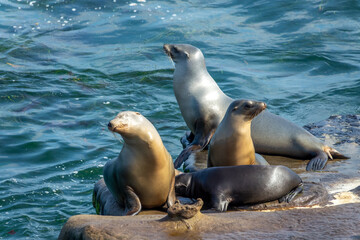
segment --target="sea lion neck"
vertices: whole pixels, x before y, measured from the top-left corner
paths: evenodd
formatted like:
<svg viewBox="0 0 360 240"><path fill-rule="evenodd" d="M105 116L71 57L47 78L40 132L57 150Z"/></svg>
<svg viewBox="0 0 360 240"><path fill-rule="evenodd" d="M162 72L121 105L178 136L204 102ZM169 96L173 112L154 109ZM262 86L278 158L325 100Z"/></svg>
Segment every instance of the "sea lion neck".
<svg viewBox="0 0 360 240"><path fill-rule="evenodd" d="M124 159L125 159L130 152L132 156L136 156L140 159L141 158L145 160L143 164L147 163L147 167L149 167L153 169L159 169L164 166L164 155L170 157L165 147L162 147L163 145L162 141L155 140L155 139L151 141L141 141L138 139L124 139L124 144L121 151L120 155L123 155ZM140 152L139 149L143 149Z"/></svg>
<svg viewBox="0 0 360 240"><path fill-rule="evenodd" d="M134 135L133 134L129 135L125 134L121 134L124 141L127 146L134 146L138 148L139 148L139 144L140 145L147 148L145 149L151 149L153 145L160 144L158 143L163 144L161 139L159 135L155 132L150 131L144 132L143 132L140 134Z"/></svg>
<svg viewBox="0 0 360 240"><path fill-rule="evenodd" d="M229 108L225 114L225 115L218 127L219 128L226 128L230 130L230 132L236 132L240 134L244 134L248 132L250 133L251 127L251 123L252 119L248 120L246 117L246 114L241 114L241 115L234 113L231 112L231 108L229 106ZM238 126L240 125L241 127Z"/></svg>
<svg viewBox="0 0 360 240"><path fill-rule="evenodd" d="M206 75L210 76L207 70L205 62L203 59L192 59L188 60L183 60L176 63L175 67L174 76L174 81L178 78L191 77L198 77Z"/></svg>

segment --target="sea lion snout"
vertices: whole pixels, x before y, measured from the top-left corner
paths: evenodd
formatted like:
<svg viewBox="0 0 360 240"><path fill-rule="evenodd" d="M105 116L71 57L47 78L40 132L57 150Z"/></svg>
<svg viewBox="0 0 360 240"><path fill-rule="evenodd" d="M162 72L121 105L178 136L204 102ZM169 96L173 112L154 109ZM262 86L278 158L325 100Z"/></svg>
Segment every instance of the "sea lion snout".
<svg viewBox="0 0 360 240"><path fill-rule="evenodd" d="M163 48L165 52L169 52L170 50L170 44L165 44L164 43Z"/></svg>
<svg viewBox="0 0 360 240"><path fill-rule="evenodd" d="M260 107L261 105L263 111L264 110L267 108L267 104L263 102L260 102Z"/></svg>
<svg viewBox="0 0 360 240"><path fill-rule="evenodd" d="M250 116L250 119L256 118L255 117L267 108L267 104L263 102L256 102L255 107L253 112L251 113L250 114L251 118Z"/></svg>
<svg viewBox="0 0 360 240"><path fill-rule="evenodd" d="M110 132L115 132L115 130L116 130L118 126L115 122L114 124L114 120L112 120L108 123L107 127L108 125L108 130L112 131Z"/></svg>
<svg viewBox="0 0 360 240"><path fill-rule="evenodd" d="M174 58L173 57L171 53L171 46L173 45L168 44L164 44L163 47L165 54L169 56L170 58Z"/></svg>
<svg viewBox="0 0 360 240"><path fill-rule="evenodd" d="M117 119L114 119L110 121L107 126L108 126L108 129L112 132L117 132L121 134L127 131L128 131L128 124L122 122Z"/></svg>
<svg viewBox="0 0 360 240"><path fill-rule="evenodd" d="M256 107L258 110L257 109L258 113L259 113L266 109L267 108L267 104L263 102L257 102Z"/></svg>

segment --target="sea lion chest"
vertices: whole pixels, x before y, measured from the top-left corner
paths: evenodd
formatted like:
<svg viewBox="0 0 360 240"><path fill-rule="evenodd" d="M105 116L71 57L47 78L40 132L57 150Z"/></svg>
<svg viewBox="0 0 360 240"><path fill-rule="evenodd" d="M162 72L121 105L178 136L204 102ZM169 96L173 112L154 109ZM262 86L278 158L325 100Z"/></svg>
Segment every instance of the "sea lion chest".
<svg viewBox="0 0 360 240"><path fill-rule="evenodd" d="M146 149L142 149L138 151L124 147L118 158L105 166L109 173L107 178L104 171L104 178L110 190L118 196L117 199L124 199L124 190L126 186L131 187L138 196L144 208L151 208L163 205L166 201L170 188L171 176L172 178L169 156L159 148L160 153L156 154L146 151Z"/></svg>
<svg viewBox="0 0 360 240"><path fill-rule="evenodd" d="M174 78L174 83L173 81L175 95L183 117L186 123L193 133L195 132L195 124L198 119L200 119L204 122L211 122L211 125L218 125L225 114L228 105L230 101L217 86L211 77L207 74L186 74L179 76L175 71Z"/></svg>
<svg viewBox="0 0 360 240"><path fill-rule="evenodd" d="M250 124L246 124L242 122L223 121L219 126L216 131L210 143L209 154L209 161L208 166L223 166L246 165L250 165L255 164L255 151L253 143L251 137L250 128Z"/></svg>

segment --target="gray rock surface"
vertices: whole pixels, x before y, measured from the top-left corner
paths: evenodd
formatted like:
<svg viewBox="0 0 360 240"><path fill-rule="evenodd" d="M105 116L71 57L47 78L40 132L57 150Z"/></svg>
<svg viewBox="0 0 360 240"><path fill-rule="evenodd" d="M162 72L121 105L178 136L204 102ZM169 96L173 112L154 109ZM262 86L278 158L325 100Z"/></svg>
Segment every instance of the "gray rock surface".
<svg viewBox="0 0 360 240"><path fill-rule="evenodd" d="M226 238L233 239L352 239L356 239L360 238L360 229L358 225L360 220L360 203L339 205L335 207L286 210L282 211L262 212L254 211L246 212L206 213L194 218L185 221L168 220L163 215L141 215L130 217L99 216L97 215L77 215L70 218L63 228L59 236L60 240L75 239L222 239Z"/></svg>

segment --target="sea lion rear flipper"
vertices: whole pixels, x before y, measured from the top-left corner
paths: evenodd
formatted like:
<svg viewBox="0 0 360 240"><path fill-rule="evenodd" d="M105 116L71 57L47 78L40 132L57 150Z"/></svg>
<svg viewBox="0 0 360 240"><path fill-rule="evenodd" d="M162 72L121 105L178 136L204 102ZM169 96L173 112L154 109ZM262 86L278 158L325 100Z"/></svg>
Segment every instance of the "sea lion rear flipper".
<svg viewBox="0 0 360 240"><path fill-rule="evenodd" d="M125 191L126 195L126 209L127 211L125 215L132 216L137 215L141 210L141 203L139 198L131 187L127 186Z"/></svg>
<svg viewBox="0 0 360 240"><path fill-rule="evenodd" d="M194 135L191 131L186 131L184 135L184 137L183 135L180 139L180 141L183 147L183 149L187 147L194 139L195 136Z"/></svg>
<svg viewBox="0 0 360 240"><path fill-rule="evenodd" d="M333 158L338 159L348 159L351 157L348 157L340 153L336 150L328 146L324 146L323 149L323 151L319 151L315 157L311 159L306 168L307 171L314 170L312 171L320 170L324 168L328 159L328 158L333 159Z"/></svg>
<svg viewBox="0 0 360 240"><path fill-rule="evenodd" d="M165 204L167 208L171 207L175 202L177 199L176 200L175 187L175 174L171 181L170 189L167 199L167 203Z"/></svg>
<svg viewBox="0 0 360 240"><path fill-rule="evenodd" d="M350 159L350 157L344 155L337 151L336 149L326 146L324 150L329 156L331 156L332 159Z"/></svg>
<svg viewBox="0 0 360 240"><path fill-rule="evenodd" d="M322 170L325 166L328 160L328 156L325 152L321 151L322 152L318 152L318 153L315 157L311 159L307 165L306 170L309 171L315 171Z"/></svg>
<svg viewBox="0 0 360 240"><path fill-rule="evenodd" d="M282 197L278 200L279 202L280 203L284 202L284 201L288 203L292 201L295 196L303 191L303 183L300 183L297 187L290 191L289 193Z"/></svg>
<svg viewBox="0 0 360 240"><path fill-rule="evenodd" d="M191 153L200 151L204 149L207 146L211 139L215 131L215 128L208 127L206 124L201 121L197 121L196 124L196 128L195 132L194 139L190 144L186 146L177 158L174 163L174 168L179 168L182 164L183 162L187 160Z"/></svg>

